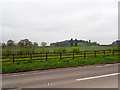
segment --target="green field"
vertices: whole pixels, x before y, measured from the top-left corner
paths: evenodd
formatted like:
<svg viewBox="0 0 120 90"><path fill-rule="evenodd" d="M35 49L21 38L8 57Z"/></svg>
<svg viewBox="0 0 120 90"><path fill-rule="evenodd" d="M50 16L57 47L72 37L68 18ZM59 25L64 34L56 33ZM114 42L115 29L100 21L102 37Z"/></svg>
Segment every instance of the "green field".
<svg viewBox="0 0 120 90"><path fill-rule="evenodd" d="M3 55L7 55L8 56L2 56L3 60L2 58L1 61L12 61L10 62L3 62L2 65L2 73L16 72L25 71L34 70L43 69L47 69L63 67L74 66L89 65L94 64L111 63L117 63L119 62L118 57L118 52L113 53L116 55L113 55L112 51L106 52L105 56L104 53L100 51L97 51L96 53L96 57L94 56L94 52L88 52L87 56L90 56L85 58L84 57L84 53L79 51L87 51L104 50L118 50L118 48L114 46L87 46L82 44L78 46L80 47L75 47L76 50L77 48L77 52L74 53L74 59L72 58L73 56L73 47L66 46L66 47L32 47L17 47L19 46L13 47L6 47L2 49L2 51ZM16 55L14 60L21 60L21 61L16 61L13 64L13 56L8 55L10 54L19 54L21 55ZM30 54L27 53L43 53L41 54L32 54L32 59L30 58ZM46 55L46 52L48 52L48 57L47 57L48 59L46 61L46 57L41 57ZM62 59L60 56L60 52L62 52ZM49 53L50 52L59 52L57 53L52 53L54 54ZM45 59L43 60L35 60L37 59ZM70 58L65 58L67 57L72 57ZM25 60L27 61L22 61L23 60ZM69 53L64 53L67 52ZM83 56L83 57L79 57L82 56ZM57 59L52 59L55 58ZM24 55L25 54L27 55Z"/></svg>
<svg viewBox="0 0 120 90"><path fill-rule="evenodd" d="M72 47L68 46L60 47L49 47L51 46L43 47L32 47L34 46L30 47L23 47L15 46L13 47L8 47L2 48L2 54L6 54L4 55L9 54L19 54L24 53L22 54L27 53L33 53L48 52L54 52L59 51L59 49L63 48L61 49L65 49L66 52L68 52L72 51ZM79 43L78 49L79 47L80 51L91 50L89 51L94 50L101 50L114 49L119 47L115 46L90 46L83 43Z"/></svg>

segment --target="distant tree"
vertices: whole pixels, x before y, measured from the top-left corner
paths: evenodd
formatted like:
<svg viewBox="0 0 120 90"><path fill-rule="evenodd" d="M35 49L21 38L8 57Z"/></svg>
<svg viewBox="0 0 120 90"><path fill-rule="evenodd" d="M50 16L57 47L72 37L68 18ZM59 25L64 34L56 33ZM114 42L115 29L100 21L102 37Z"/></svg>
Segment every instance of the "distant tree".
<svg viewBox="0 0 120 90"><path fill-rule="evenodd" d="M43 47L44 47L48 44L46 42L42 42L41 45Z"/></svg>
<svg viewBox="0 0 120 90"><path fill-rule="evenodd" d="M30 41L28 40L30 39L24 39L25 45L26 46L32 46L32 42Z"/></svg>
<svg viewBox="0 0 120 90"><path fill-rule="evenodd" d="M70 42L70 46L73 46L74 44L74 42L72 38L71 38Z"/></svg>
<svg viewBox="0 0 120 90"><path fill-rule="evenodd" d="M91 40L89 40L89 43L91 43Z"/></svg>
<svg viewBox="0 0 120 90"><path fill-rule="evenodd" d="M3 42L1 46L3 47L6 47L6 44L4 43Z"/></svg>
<svg viewBox="0 0 120 90"><path fill-rule="evenodd" d="M14 46L15 45L13 40L8 40L7 42L7 46Z"/></svg>
<svg viewBox="0 0 120 90"><path fill-rule="evenodd" d="M115 40L117 41L112 42L112 45L120 45L120 40Z"/></svg>
<svg viewBox="0 0 120 90"><path fill-rule="evenodd" d="M51 43L50 46L60 47L69 45L69 42L67 41L60 41L62 42Z"/></svg>
<svg viewBox="0 0 120 90"><path fill-rule="evenodd" d="M78 46L78 40L76 38L74 41L74 46Z"/></svg>
<svg viewBox="0 0 120 90"><path fill-rule="evenodd" d="M25 46L25 44L24 40L20 40L18 43L18 46L22 46L20 47Z"/></svg>
<svg viewBox="0 0 120 90"><path fill-rule="evenodd" d="M34 46L38 46L38 43L36 42L33 43Z"/></svg>
<svg viewBox="0 0 120 90"><path fill-rule="evenodd" d="M29 40L29 39L23 39L25 40L20 40L18 43L19 46L24 46L24 47L28 46L32 46L32 42L30 41Z"/></svg>

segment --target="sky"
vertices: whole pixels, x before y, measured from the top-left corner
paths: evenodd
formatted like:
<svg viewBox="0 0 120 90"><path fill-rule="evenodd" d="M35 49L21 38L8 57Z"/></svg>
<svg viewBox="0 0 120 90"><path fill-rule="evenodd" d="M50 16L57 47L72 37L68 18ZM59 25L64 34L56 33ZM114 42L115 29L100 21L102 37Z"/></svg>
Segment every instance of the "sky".
<svg viewBox="0 0 120 90"><path fill-rule="evenodd" d="M79 40L87 40L88 42L89 38L92 42L97 42L101 44L110 44L118 39L118 1L120 0L3 0L1 4L2 8L0 11L0 17L2 21L0 23L0 29L2 29L2 32L0 32L2 34L2 38L0 42L5 42L5 44L8 40L12 40L16 42L16 43L23 39L28 39L33 42L38 42L39 44L44 41L45 43L46 41L48 45L51 43L56 42L73 39L77 38Z"/></svg>

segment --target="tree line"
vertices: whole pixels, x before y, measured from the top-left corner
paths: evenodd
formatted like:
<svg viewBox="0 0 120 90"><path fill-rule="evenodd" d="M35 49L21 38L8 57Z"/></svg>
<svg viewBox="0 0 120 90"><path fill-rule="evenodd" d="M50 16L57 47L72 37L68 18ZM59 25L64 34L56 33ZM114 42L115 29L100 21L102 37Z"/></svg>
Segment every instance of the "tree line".
<svg viewBox="0 0 120 90"><path fill-rule="evenodd" d="M24 39L22 40L21 40L17 43L16 43L12 40L8 40L7 43L1 43L0 47L1 46L3 47L10 46L16 46L25 47L36 46L40 45L36 42L32 42L28 39ZM42 42L39 44L43 47L44 47L48 44L46 42Z"/></svg>

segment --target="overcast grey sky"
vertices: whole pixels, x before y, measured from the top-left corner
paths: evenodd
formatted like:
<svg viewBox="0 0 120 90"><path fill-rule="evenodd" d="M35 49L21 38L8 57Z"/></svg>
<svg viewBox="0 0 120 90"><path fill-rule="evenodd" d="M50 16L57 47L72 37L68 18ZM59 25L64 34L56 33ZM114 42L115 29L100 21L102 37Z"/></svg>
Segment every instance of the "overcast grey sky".
<svg viewBox="0 0 120 90"><path fill-rule="evenodd" d="M118 39L118 1L120 0L3 0L2 3L2 12L0 12L2 16L2 22L0 22L0 29L2 26L2 42L5 42L10 39L14 40L16 42L20 41L21 39L25 39L25 38L29 39L34 42L36 40L39 44L43 41L47 42L48 44L53 42L71 39L71 38L75 39L75 38L84 40L88 40L91 39L91 41L95 41L101 44L109 44Z"/></svg>

